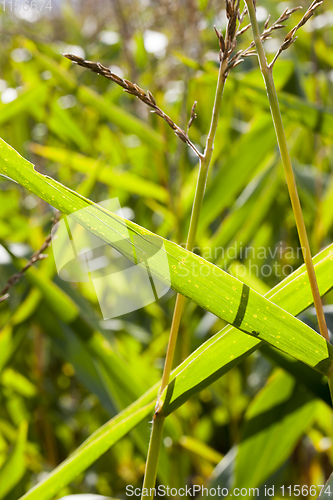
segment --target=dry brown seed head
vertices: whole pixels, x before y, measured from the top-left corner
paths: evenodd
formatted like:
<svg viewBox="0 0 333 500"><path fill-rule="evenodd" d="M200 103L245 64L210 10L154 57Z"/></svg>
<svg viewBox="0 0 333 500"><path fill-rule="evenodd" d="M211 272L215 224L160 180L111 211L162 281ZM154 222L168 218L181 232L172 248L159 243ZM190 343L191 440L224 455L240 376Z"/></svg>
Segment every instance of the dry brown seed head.
<svg viewBox="0 0 333 500"><path fill-rule="evenodd" d="M282 18L288 19L289 15L288 14L288 7L281 15L277 21L281 21Z"/></svg>
<svg viewBox="0 0 333 500"><path fill-rule="evenodd" d="M99 63L95 63L90 61L86 61L79 56L76 56L72 54L64 54L65 57L78 64L113 81L123 88L124 91L138 98L152 109L151 112L155 113L166 121L171 128L175 131L182 141L188 144L200 159L202 156L191 142L185 132L181 129L158 107L152 94L148 90L147 94L137 85L128 80L120 78L120 77L112 73L110 69Z"/></svg>
<svg viewBox="0 0 333 500"><path fill-rule="evenodd" d="M227 34L228 34L227 38L229 42L232 42L234 39L236 32L236 16L232 16L229 22L227 30Z"/></svg>
<svg viewBox="0 0 333 500"><path fill-rule="evenodd" d="M96 64L94 62L90 61L86 61L86 65L91 68L93 69L96 68ZM98 64L97 66L99 67Z"/></svg>
<svg viewBox="0 0 333 500"><path fill-rule="evenodd" d="M294 29L290 31L285 37L284 42L286 42L290 40L294 35Z"/></svg>
<svg viewBox="0 0 333 500"><path fill-rule="evenodd" d="M135 90L135 87L133 83L126 79L123 79L123 82L126 84L127 88L133 90L131 91Z"/></svg>
<svg viewBox="0 0 333 500"><path fill-rule="evenodd" d="M297 28L299 28L303 26L314 14L314 11L308 11L303 17L299 23L298 22Z"/></svg>
<svg viewBox="0 0 333 500"><path fill-rule="evenodd" d="M315 2L317 1L313 2L306 12L303 17L295 28L295 31L299 29L300 27L304 26L307 21L312 17L315 11L323 2L324 1Z"/></svg>
<svg viewBox="0 0 333 500"><path fill-rule="evenodd" d="M297 7L290 9L288 9L287 13L289 16L296 11L302 9L302 6L297 6Z"/></svg>
<svg viewBox="0 0 333 500"><path fill-rule="evenodd" d="M150 91L148 89L147 93L150 101L156 106L156 101L154 97Z"/></svg>
<svg viewBox="0 0 333 500"><path fill-rule="evenodd" d="M215 25L214 26L214 30L217 37L219 39L221 35L221 32L217 29Z"/></svg>
<svg viewBox="0 0 333 500"><path fill-rule="evenodd" d="M247 14L247 9L246 5L244 9L241 13L240 10L238 16L239 22L241 25L244 19Z"/></svg>
<svg viewBox="0 0 333 500"><path fill-rule="evenodd" d="M226 0L226 10L227 16L229 19L232 15L233 11L232 7L231 2L230 0Z"/></svg>
<svg viewBox="0 0 333 500"><path fill-rule="evenodd" d="M244 52L243 56L246 57L256 56L257 54L256 50L250 50L245 52Z"/></svg>
<svg viewBox="0 0 333 500"><path fill-rule="evenodd" d="M124 83L122 78L121 78L117 75L113 73L112 74L112 78L115 82L116 83L122 84Z"/></svg>
<svg viewBox="0 0 333 500"><path fill-rule="evenodd" d="M232 70L233 69L244 61L244 59L239 59L239 60L235 62L232 66Z"/></svg>
<svg viewBox="0 0 333 500"><path fill-rule="evenodd" d="M264 27L265 31L268 27L271 15L269 15L265 23Z"/></svg>
<svg viewBox="0 0 333 500"><path fill-rule="evenodd" d="M234 13L236 17L236 20L239 19L240 15L239 4L240 6L240 0L236 0L234 7Z"/></svg>
<svg viewBox="0 0 333 500"><path fill-rule="evenodd" d="M142 96L146 96L146 94L144 90L140 88L137 84L134 84L134 86L138 93Z"/></svg>
<svg viewBox="0 0 333 500"><path fill-rule="evenodd" d="M238 30L237 36L239 36L246 32L251 26L251 24L248 24L239 31Z"/></svg>
<svg viewBox="0 0 333 500"><path fill-rule="evenodd" d="M219 41L220 50L223 52L225 51L225 45L223 35L214 25L214 29L217 37Z"/></svg>
<svg viewBox="0 0 333 500"><path fill-rule="evenodd" d="M173 128L177 127L176 126L174 122L169 117L163 113L163 117L168 124Z"/></svg>
<svg viewBox="0 0 333 500"><path fill-rule="evenodd" d="M282 46L281 44L281 49L282 51L288 49L291 44L295 42L298 37L293 37L295 38L292 38L283 42Z"/></svg>
<svg viewBox="0 0 333 500"><path fill-rule="evenodd" d="M194 120L197 116L195 112L196 104L197 106L197 101L194 101L194 103L191 109L190 118L190 119L187 126L187 135L190 128L193 123Z"/></svg>
<svg viewBox="0 0 333 500"><path fill-rule="evenodd" d="M223 52L225 52L225 45L224 38L221 32L221 36L219 38L219 42L220 50Z"/></svg>
<svg viewBox="0 0 333 500"><path fill-rule="evenodd" d="M78 63L79 61L82 62L84 61L82 57L74 55L75 54L73 54L66 53L62 55L70 60Z"/></svg>
<svg viewBox="0 0 333 500"><path fill-rule="evenodd" d="M188 142L188 138L185 133L185 132L180 129L176 130L175 129L175 134L185 143L187 143Z"/></svg>
<svg viewBox="0 0 333 500"><path fill-rule="evenodd" d="M196 117L195 110L197 103L197 101L194 101L194 103L191 109L191 117L195 117L194 118Z"/></svg>

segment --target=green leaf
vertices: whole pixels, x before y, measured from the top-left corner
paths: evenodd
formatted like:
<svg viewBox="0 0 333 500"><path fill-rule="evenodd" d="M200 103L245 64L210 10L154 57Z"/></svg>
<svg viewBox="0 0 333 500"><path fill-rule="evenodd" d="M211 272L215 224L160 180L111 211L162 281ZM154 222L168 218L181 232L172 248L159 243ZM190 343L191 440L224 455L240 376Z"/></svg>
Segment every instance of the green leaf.
<svg viewBox="0 0 333 500"><path fill-rule="evenodd" d="M122 254L148 271L163 282L170 285L174 290L194 300L197 304L248 334L243 339L247 352L256 345L258 340L263 340L314 368L323 374L327 374L333 358L333 346L312 329L241 282L207 261L175 244L156 235L132 222L111 213L50 178L42 175L34 170L32 165L1 139L0 144L0 173L8 176L66 214L72 214L74 220L115 248ZM239 354L239 346L230 344L228 354L230 364ZM304 274L298 278L298 286L304 290L308 283L308 277ZM332 280L328 278L327 289L332 286ZM164 246L165 252L158 253ZM309 304L313 301L309 297Z"/></svg>
<svg viewBox="0 0 333 500"><path fill-rule="evenodd" d="M184 361L176 370L176 375L164 392L165 401L162 410L164 414L169 414L181 405L192 396L212 383L263 344L259 340L249 336L244 336L241 331L231 326L227 326L203 344ZM303 265L266 294L267 298L278 304L292 314L297 315L309 306L313 299L308 281L304 284L304 279L306 275L305 265ZM327 275L328 270L332 265L333 244L316 256L314 260L316 274L321 295L323 295L332 287L331 280ZM284 368L289 369L288 362ZM306 383L306 376L303 381Z"/></svg>
<svg viewBox="0 0 333 500"><path fill-rule="evenodd" d="M252 124L250 131L243 135L235 144L230 155L223 165L207 190L200 219L199 228L201 230L208 226L222 211L232 203L235 198L253 176L267 156L271 153L276 143L276 140L273 126L271 116L267 115L262 115L256 120Z"/></svg>
<svg viewBox="0 0 333 500"><path fill-rule="evenodd" d="M47 94L47 87L44 85L34 86L34 87L25 89L17 98L9 103L4 104L0 103L0 125L2 125L8 121L16 117L25 111L33 106L43 103L46 98Z"/></svg>
<svg viewBox="0 0 333 500"><path fill-rule="evenodd" d="M322 241L326 237L328 232L331 228L333 224L333 205L332 201L333 197L333 178L330 178L323 196L319 201L319 205L317 208L316 233L317 241Z"/></svg>
<svg viewBox="0 0 333 500"><path fill-rule="evenodd" d="M238 261L233 260L228 267L228 272L235 277L240 279L249 286L254 289L262 295L265 295L270 289L268 285L264 282L255 274L250 271L245 265Z"/></svg>
<svg viewBox="0 0 333 500"><path fill-rule="evenodd" d="M223 458L223 455L212 448L203 442L195 438L188 436L182 436L179 442L180 446L190 452L197 455L205 460L217 465Z"/></svg>
<svg viewBox="0 0 333 500"><path fill-rule="evenodd" d="M332 136L333 130L333 110L325 107L319 106L304 100L294 95L284 92L279 92L279 102L282 115L287 119L295 123L300 124L309 129L324 136ZM269 104L265 90L252 85L244 84L239 82L246 97L251 101L265 109L269 110Z"/></svg>
<svg viewBox="0 0 333 500"><path fill-rule="evenodd" d="M25 397L34 397L37 393L36 386L25 377L21 374L12 368L8 368L3 371L1 379L1 384L6 387L10 388L19 394L23 395Z"/></svg>
<svg viewBox="0 0 333 500"><path fill-rule="evenodd" d="M154 403L144 405L144 397L108 422L88 438L73 454L50 473L44 480L39 483L21 498L27 500L48 500L54 497L62 488L68 484L93 463L115 443L134 428L140 422L153 410Z"/></svg>
<svg viewBox="0 0 333 500"><path fill-rule="evenodd" d="M0 499L4 498L16 485L21 479L25 471L25 460L24 453L26 444L28 425L29 424L25 421L20 425L16 442L14 448L7 461L0 471Z"/></svg>
<svg viewBox="0 0 333 500"><path fill-rule="evenodd" d="M77 92L78 99L84 104L89 105L97 109L101 116L103 116L119 127L125 132L137 135L142 141L157 150L162 150L164 143L163 137L143 121L127 112L123 109L108 101L93 90L84 86L80 86Z"/></svg>
<svg viewBox="0 0 333 500"><path fill-rule="evenodd" d="M236 469L235 486L242 488L255 487L260 486L289 456L302 435L310 424L315 414L317 402L311 394L302 386L298 385L295 380L284 372L279 371L270 379L266 385L257 395L247 409L236 461Z"/></svg>
<svg viewBox="0 0 333 500"><path fill-rule="evenodd" d="M84 130L69 112L67 109L61 109L56 100L52 100L49 106L49 114L46 120L47 126L65 142L76 145L80 150L85 152L90 150L90 140L84 131Z"/></svg>
<svg viewBox="0 0 333 500"><path fill-rule="evenodd" d="M40 301L41 293L35 289L30 292L28 296L24 299L16 310L8 323L4 326L0 332L0 374L6 365L20 343L20 342L25 335L25 331L21 329L21 332L14 335L14 331L18 325L27 320L33 313L36 309Z"/></svg>
<svg viewBox="0 0 333 500"><path fill-rule="evenodd" d="M45 277L44 273L32 266L26 273L28 280L42 291L44 299L51 310L59 320L63 322L74 330L80 340L84 341L85 346L93 356L100 360L112 378L119 386L122 393L129 394L127 404L141 395L145 388L140 387L140 378L122 358L118 356L101 332L93 328L84 318L78 307L73 300L54 283ZM16 264L18 268L22 268L21 261L16 260Z"/></svg>
<svg viewBox="0 0 333 500"><path fill-rule="evenodd" d="M279 186L280 177L278 168L274 168L267 173L254 183L256 184L253 188L250 183L237 201L242 206L236 206L223 221L219 229L213 236L207 245L212 248L219 247L223 247L223 255L228 257L228 248L232 248L237 242L244 248L256 232L265 218L272 204ZM254 189L245 203L243 200L247 195L249 189ZM225 265L228 258L222 259Z"/></svg>
<svg viewBox="0 0 333 500"><path fill-rule="evenodd" d="M112 187L116 187L142 196L156 199L165 202L168 200L168 193L164 188L148 180L142 178L136 175L126 171L120 171L116 169L112 169L104 162L100 163L98 171L98 180ZM72 168L83 173L88 173L92 171L96 164L97 160L69 150L44 146L33 143L30 147L33 152L41 156L50 160Z"/></svg>
<svg viewBox="0 0 333 500"><path fill-rule="evenodd" d="M266 343L262 343L260 347L260 352L276 365L282 368L295 378L299 383L303 385L317 397L325 401L328 406L331 407L332 402L326 377L323 377L320 373L316 372L303 363L298 361L284 353L273 348Z"/></svg>
<svg viewBox="0 0 333 500"><path fill-rule="evenodd" d="M7 362L12 353L13 349L12 329L12 325L7 325L1 330L0 335L0 373Z"/></svg>
<svg viewBox="0 0 333 500"><path fill-rule="evenodd" d="M279 91L279 101L282 114L293 122L299 124L322 135L332 136L333 130L333 110L327 107L316 105L289 93ZM261 82L259 85L254 85L249 77L242 75L238 76L232 75L229 81L229 90L233 86L233 91L246 98L263 109L269 111L269 104L266 92ZM185 64L195 69L205 71L208 75L216 78L217 72L216 68L207 63L203 65L198 64L197 62L185 56L176 53L176 56ZM285 80L283 75L279 80L279 85L283 84ZM325 53L328 58L330 53L325 48Z"/></svg>
<svg viewBox="0 0 333 500"><path fill-rule="evenodd" d="M176 392L170 399L169 403L165 402L163 409L165 413L169 413L186 401L193 395L214 381L233 366L239 363L251 352L260 346L262 342L256 341L249 350L244 340L248 339L256 340L246 336L234 328L227 327L206 342L173 371L170 387L176 387ZM267 294L287 307L295 314L300 313L307 306L311 291L308 285L300 290L298 286L298 280L304 272L305 266L302 266ZM159 384L155 384L152 388L147 391L142 397L90 437L82 446L83 447L89 442L93 444L94 440L111 439L112 425L116 421L120 424L121 415L125 419L133 412L138 411L145 405L151 403L147 412L141 413L141 421L152 410L157 393ZM60 468L55 469L51 474L52 491L54 491L57 477L66 471L66 481L62 485L68 484L78 474L90 466L93 461L86 459L83 468L78 470L74 462L80 462L80 455L75 454L61 464ZM323 295L327 290L327 282L328 270L331 266L331 260L333 245L316 256L314 260L320 290ZM49 500L54 493L48 493L47 484L45 479L23 497L26 500ZM230 363L228 349L230 344L234 350L235 343L239 345L238 351L235 355L235 359ZM218 346L218 356L211 357L215 342ZM106 449L102 443L98 449L101 455ZM112 438L110 446L116 442L116 438ZM38 497L40 491L44 492L44 497Z"/></svg>
<svg viewBox="0 0 333 500"><path fill-rule="evenodd" d="M121 408L115 404L114 392L108 386L107 379L100 372L100 360L92 354L80 337L74 333L70 327L63 323L60 323L56 316L49 309L47 305L38 311L37 318L51 339L55 347L59 353L65 360L73 365L77 379L92 393L98 397L102 405L111 417L117 413Z"/></svg>

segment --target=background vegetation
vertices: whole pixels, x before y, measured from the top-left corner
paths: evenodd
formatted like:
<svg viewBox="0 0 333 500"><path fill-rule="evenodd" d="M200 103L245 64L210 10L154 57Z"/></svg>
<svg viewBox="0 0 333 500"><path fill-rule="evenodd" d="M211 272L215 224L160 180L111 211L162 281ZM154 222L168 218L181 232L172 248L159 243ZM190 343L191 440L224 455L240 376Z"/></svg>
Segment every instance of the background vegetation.
<svg viewBox="0 0 333 500"><path fill-rule="evenodd" d="M0 12L0 121L2 138L36 165L37 169L97 202L117 196L129 219L174 242L185 243L198 168L196 158L161 120L111 82L73 65L60 54L70 51L111 67L114 72L151 91L162 108L185 130L194 99L197 103L197 117L190 131L192 141L203 148L208 129L217 75L218 49L213 26L225 27L224 5L219 1L189 0L184 2L116 1L53 2L52 11ZM80 445L89 435L160 379L175 299L174 291L143 309L116 319L103 321L96 298L87 284L69 284L56 277L52 251L49 258L39 264L46 279L43 290L24 277L10 292L10 299L0 304L0 498L16 500ZM323 484L333 467L332 414L325 385L311 392L283 370L273 352L262 347L168 417L158 481L177 488L186 484L227 484L234 473L236 450L238 443L238 484L246 486L304 484ZM243 280L262 294L303 263L300 252L292 252L299 244L261 76L255 59L248 58L228 77L197 241L197 253ZM317 252L332 241L333 201L332 165L333 107L332 3L327 0L290 50L276 64L275 77L312 250ZM27 258L42 245L50 230L54 213L52 207L9 180L1 178L0 191L0 283L2 287L19 266L8 253ZM141 487L150 428L148 418L135 431L124 438L55 498L71 493L89 492L122 498L127 484ZM57 316L46 301L50 279L80 307L80 320L105 336L128 367L128 377L120 385L103 368L97 353L92 356L73 325L66 324L65 314ZM189 301L184 313L177 356L177 364L226 323ZM257 12L262 23L270 12L275 19L290 4L262 1ZM249 432L248 419L274 408L274 418L262 420L251 443L241 439ZM332 292L324 297L328 326L332 329ZM272 56L280 45L276 37L264 45ZM315 327L312 308L301 314L302 320ZM14 463L12 480L2 481L8 474L5 463ZM254 249L246 255L245 246Z"/></svg>

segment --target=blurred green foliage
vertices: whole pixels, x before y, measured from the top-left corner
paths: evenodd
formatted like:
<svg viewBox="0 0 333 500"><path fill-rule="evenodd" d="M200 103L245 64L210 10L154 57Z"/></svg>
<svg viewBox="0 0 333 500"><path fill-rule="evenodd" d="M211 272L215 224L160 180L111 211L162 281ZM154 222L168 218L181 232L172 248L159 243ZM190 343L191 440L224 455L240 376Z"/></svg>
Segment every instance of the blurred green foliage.
<svg viewBox="0 0 333 500"><path fill-rule="evenodd" d="M198 168L196 158L159 118L106 79L74 66L60 54L70 51L110 66L114 72L151 90L162 109L185 130L194 99L198 116L190 131L191 140L202 149L208 129L217 75L218 48L213 25L223 29L225 21L223 2L202 0L174 1L93 1L54 3L52 11L40 13L0 11L0 121L2 138L35 164L38 171L53 177L97 202L116 197L139 224L177 243L185 242ZM44 274L71 299L73 311L59 305L59 313L51 312L44 295L51 290L37 288L24 277L10 292L9 300L0 304L0 498L15 500L78 447L84 439L160 379L175 297L172 291L157 302L118 319L103 321L96 298L87 284L69 284L57 278L51 251L49 258L38 265ZM302 386L278 367L279 361L259 350L168 417L158 481L176 488L189 484L226 484L232 474L220 457L232 457L239 442L246 443L235 472L241 485L323 484L333 466L331 411L325 403L302 391ZM300 253L287 252L299 246L261 75L255 58L248 58L228 77L195 252L224 267L263 294L302 262ZM289 51L276 63L275 78L305 218L314 253L332 241L333 203L333 109L332 0L326 2ZM54 212L48 204L8 180L0 180L0 282L2 287L17 269L4 247L19 257L30 257L42 244L49 233ZM89 492L123 498L126 484L141 486L150 427L147 419L55 498L71 493ZM269 421L272 450L280 443L280 431L287 441L281 450L282 464L268 455L270 479L249 464L266 438L262 433L249 451L246 438L252 418L272 407L280 394L279 417L292 413L284 429L276 428L276 420ZM223 322L189 302L184 313L177 356L177 364L222 326ZM274 19L289 3L261 2L257 13L262 24L270 12ZM94 345L87 345L79 334L84 326L94 332ZM114 358L104 360L103 336L115 350ZM328 320L332 323L332 294L324 298ZM272 58L280 42L274 37L265 47ZM301 318L313 326L313 312L309 309ZM291 28L302 15L296 12L287 25ZM261 248L270 248L273 252L259 258ZM267 268L277 262L276 272L267 275ZM255 251L247 258L243 249L247 246ZM79 319L68 324L66 313ZM250 483L252 471L257 484ZM249 32L241 43L249 42Z"/></svg>

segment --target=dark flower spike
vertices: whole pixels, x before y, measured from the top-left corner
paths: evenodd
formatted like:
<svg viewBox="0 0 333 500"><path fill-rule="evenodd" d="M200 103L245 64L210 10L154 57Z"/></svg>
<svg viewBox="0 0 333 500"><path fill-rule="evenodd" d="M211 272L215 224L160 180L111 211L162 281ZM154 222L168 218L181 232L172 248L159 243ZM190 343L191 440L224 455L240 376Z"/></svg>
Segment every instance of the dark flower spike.
<svg viewBox="0 0 333 500"><path fill-rule="evenodd" d="M236 36L239 36L246 32L251 26L251 24L249 24L247 25L238 31Z"/></svg>
<svg viewBox="0 0 333 500"><path fill-rule="evenodd" d="M110 70L110 69L98 62L88 61L74 54L62 54L67 58L73 62L81 66L105 77L122 87L124 91L136 97L151 108L151 111L161 117L173 130L178 137L192 149L200 159L202 155L191 141L186 133L165 113L157 106L155 98L150 91L146 92L137 85L126 79L121 78Z"/></svg>
<svg viewBox="0 0 333 500"><path fill-rule="evenodd" d="M272 15L269 15L265 23L264 27L265 31L268 27L271 16Z"/></svg>
<svg viewBox="0 0 333 500"><path fill-rule="evenodd" d="M190 118L189 123L188 121L187 131L187 135L190 128L193 123L194 119L198 117L197 116L195 112L196 104L197 106L197 101L194 101L194 103L191 109Z"/></svg>
<svg viewBox="0 0 333 500"><path fill-rule="evenodd" d="M323 0L314 0L310 6L307 10L302 18L299 22L286 36L281 46L269 66L272 68L280 55L283 51L289 48L292 43L296 41L297 37L295 35L298 29L305 25L308 20L313 16L315 11L323 2ZM286 9L280 17L280 21L284 21L288 19L292 13L300 9L302 7L297 7L292 9Z"/></svg>
<svg viewBox="0 0 333 500"><path fill-rule="evenodd" d="M300 9L302 7L296 7L292 9L286 9L274 23L269 27L270 15L264 24L264 30L261 35L261 41L264 42L270 39L273 32L285 27L282 23L287 20L288 20L292 13ZM228 57L236 47L236 38L246 32L250 28L251 24L249 24L243 28L239 28L235 35L235 39L230 42L230 34L232 34L232 30L229 24L231 24L232 12L232 7L236 3L229 0L228 5L230 16L230 18L227 10L228 23L225 44L228 45ZM244 58L256 55L255 44L253 40L246 49L238 51L227 63L226 68L226 74L233 68L237 66ZM239 14L237 19L241 19L240 25L246 14L248 14L246 7L240 16ZM221 51L220 53L220 60L221 58ZM314 4L317 5L318 1Z"/></svg>
<svg viewBox="0 0 333 500"><path fill-rule="evenodd" d="M6 301L10 296L7 292L18 283L23 276L26 271L37 262L44 259L48 257L48 255L42 252L47 249L51 244L52 236L50 233L46 238L43 244L31 257L23 269L9 278L6 285L0 292L0 303ZM60 218L60 212L57 212L55 217L52 220L52 229L56 225Z"/></svg>
<svg viewBox="0 0 333 500"><path fill-rule="evenodd" d="M225 44L223 36L223 35L214 25L214 29L217 37L218 38L221 52L224 53L225 51Z"/></svg>

